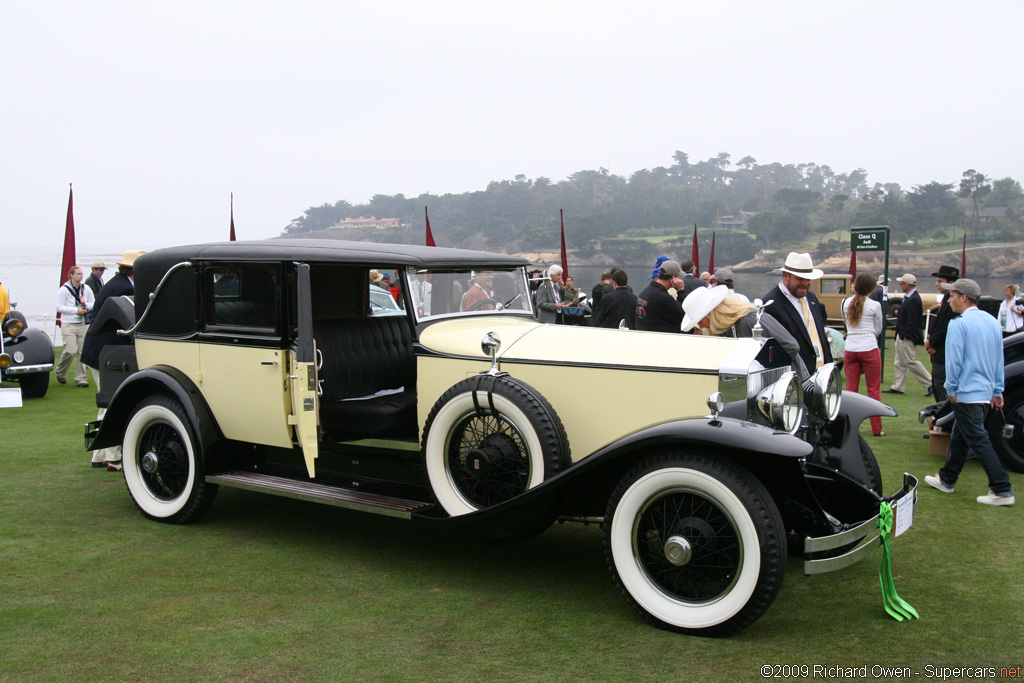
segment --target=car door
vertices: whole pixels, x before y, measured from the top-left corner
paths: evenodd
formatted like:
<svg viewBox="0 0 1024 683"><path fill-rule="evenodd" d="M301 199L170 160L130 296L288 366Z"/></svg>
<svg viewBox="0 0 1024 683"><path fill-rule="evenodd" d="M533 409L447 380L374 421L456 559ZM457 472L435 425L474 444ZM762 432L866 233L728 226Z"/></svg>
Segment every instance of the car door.
<svg viewBox="0 0 1024 683"><path fill-rule="evenodd" d="M270 263L226 263L206 265L202 270L202 299L199 341L199 387L225 437L230 439L285 448L293 447L292 404L288 377L294 366L289 351L285 309L285 281L283 265Z"/></svg>

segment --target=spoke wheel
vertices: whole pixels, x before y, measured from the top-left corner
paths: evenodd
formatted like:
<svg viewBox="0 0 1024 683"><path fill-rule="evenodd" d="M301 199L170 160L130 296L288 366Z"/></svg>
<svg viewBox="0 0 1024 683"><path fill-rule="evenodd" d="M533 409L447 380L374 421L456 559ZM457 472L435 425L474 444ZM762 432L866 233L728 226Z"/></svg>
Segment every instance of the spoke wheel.
<svg viewBox="0 0 1024 683"><path fill-rule="evenodd" d="M514 498L565 468L570 462L569 446L562 424L550 404L531 387L509 376L468 378L453 386L434 405L424 426L423 449L428 478L435 496L448 515L461 515L496 505Z"/></svg>
<svg viewBox="0 0 1024 683"><path fill-rule="evenodd" d="M217 486L205 483L201 449L182 407L172 396L159 394L147 398L136 408L126 428L122 446L122 464L127 487L138 508L148 518L169 523L187 523L199 519L211 505L217 491Z"/></svg>
<svg viewBox="0 0 1024 683"><path fill-rule="evenodd" d="M643 618L661 629L706 636L722 636L734 633L751 624L767 610L780 589L785 570L786 538L780 513L765 488L750 472L730 461L688 454L665 454L640 463L622 478L608 503L604 521L606 558L611 572L624 596Z"/></svg>

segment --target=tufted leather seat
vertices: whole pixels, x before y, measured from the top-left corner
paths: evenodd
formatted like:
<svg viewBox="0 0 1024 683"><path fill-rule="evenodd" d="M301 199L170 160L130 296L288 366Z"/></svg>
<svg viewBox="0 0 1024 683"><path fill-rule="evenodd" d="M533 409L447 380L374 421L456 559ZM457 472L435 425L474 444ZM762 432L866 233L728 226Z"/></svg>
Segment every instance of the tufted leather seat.
<svg viewBox="0 0 1024 683"><path fill-rule="evenodd" d="M319 375L321 381L320 416L322 429L328 434L349 439L378 437L401 438L416 438L418 429L416 415L416 366L412 333L408 322L403 316L383 316L377 317L314 321L314 336L323 360ZM373 396L380 391L400 389L401 393Z"/></svg>

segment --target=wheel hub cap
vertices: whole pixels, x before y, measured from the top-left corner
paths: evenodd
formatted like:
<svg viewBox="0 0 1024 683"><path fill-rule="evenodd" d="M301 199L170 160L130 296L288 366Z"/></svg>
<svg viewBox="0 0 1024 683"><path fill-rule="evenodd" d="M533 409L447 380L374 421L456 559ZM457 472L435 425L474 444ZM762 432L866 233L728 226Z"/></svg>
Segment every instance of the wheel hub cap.
<svg viewBox="0 0 1024 683"><path fill-rule="evenodd" d="M676 566L682 566L687 564L692 558L692 547L688 540L681 536L672 536L666 542L664 548L666 559L672 564Z"/></svg>
<svg viewBox="0 0 1024 683"><path fill-rule="evenodd" d="M158 457L154 451L149 451L143 455L141 459L141 468L147 473L152 474L158 471L159 464Z"/></svg>

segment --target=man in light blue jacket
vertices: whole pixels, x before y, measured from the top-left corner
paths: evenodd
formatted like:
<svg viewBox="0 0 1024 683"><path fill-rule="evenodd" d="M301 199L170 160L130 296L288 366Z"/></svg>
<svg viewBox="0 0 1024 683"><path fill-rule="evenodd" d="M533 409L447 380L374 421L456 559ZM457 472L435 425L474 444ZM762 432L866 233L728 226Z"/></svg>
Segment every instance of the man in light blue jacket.
<svg viewBox="0 0 1024 683"><path fill-rule="evenodd" d="M938 474L924 477L929 485L945 493L952 493L969 451L973 450L988 476L990 492L976 498L979 503L998 506L1014 505L1015 499L1009 478L990 442L984 424L989 408L999 409L1003 408L1004 370L1003 345L1000 326L994 318L976 307L981 294L979 285L973 280L960 278L951 284L943 282L942 287L949 292L951 308L961 316L949 322L946 338L946 377L944 385L953 408L955 420L945 464Z"/></svg>

